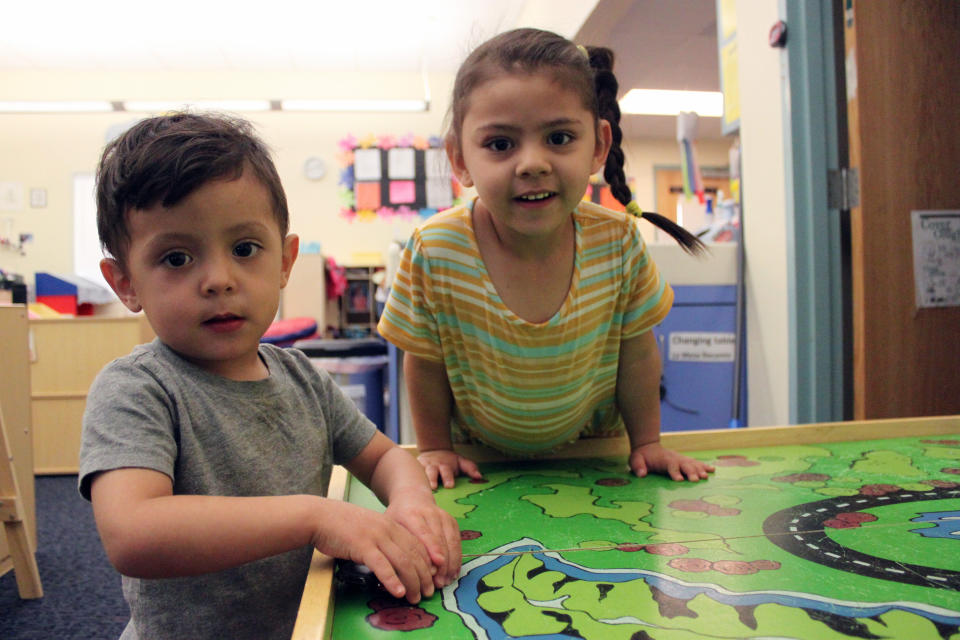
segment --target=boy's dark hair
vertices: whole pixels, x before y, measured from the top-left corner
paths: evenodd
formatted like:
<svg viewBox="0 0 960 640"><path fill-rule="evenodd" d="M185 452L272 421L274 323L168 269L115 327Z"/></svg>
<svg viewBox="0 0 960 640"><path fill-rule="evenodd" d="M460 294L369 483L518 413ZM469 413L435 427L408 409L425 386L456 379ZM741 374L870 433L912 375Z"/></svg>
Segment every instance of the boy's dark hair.
<svg viewBox="0 0 960 640"><path fill-rule="evenodd" d="M623 136L620 124L621 115L617 99L618 83L613 73L614 53L606 47L579 47L569 40L555 33L531 28L519 28L499 34L477 47L462 64L455 79L449 117L448 141L459 148L464 116L469 108L469 96L475 88L502 73L528 73L549 71L557 81L580 96L584 107L594 115L595 121L601 118L609 122L612 132L612 143L604 170L604 178L610 187L612 195L626 207L632 200L623 167L625 158L621 145ZM672 236L690 253L700 253L706 248L698 238L668 218L654 212L641 212L643 217Z"/></svg>
<svg viewBox="0 0 960 640"><path fill-rule="evenodd" d="M144 209L159 204L165 207L175 206L199 187L213 180L239 178L248 167L268 190L282 238L286 236L289 228L289 216L286 198L278 173L266 146L255 133L249 121L223 114L180 112L141 120L105 147L97 170L96 187L98 233L103 250L124 266L130 239L126 213L132 209Z"/></svg>

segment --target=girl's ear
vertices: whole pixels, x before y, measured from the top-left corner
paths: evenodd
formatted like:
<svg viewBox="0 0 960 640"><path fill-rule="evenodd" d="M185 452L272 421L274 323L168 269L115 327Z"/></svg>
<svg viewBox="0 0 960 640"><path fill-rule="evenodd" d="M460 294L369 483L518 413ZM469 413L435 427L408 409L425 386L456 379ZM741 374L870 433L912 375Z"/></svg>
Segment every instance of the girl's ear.
<svg viewBox="0 0 960 640"><path fill-rule="evenodd" d="M132 312L138 312L143 309L139 301L131 280L125 271L115 259L110 258L106 258L100 261L101 272L104 278L123 304Z"/></svg>
<svg viewBox="0 0 960 640"><path fill-rule="evenodd" d="M466 187L473 187L474 184L471 178L463 160L463 155L458 144L448 136L445 141L445 149L452 169L459 182Z"/></svg>
<svg viewBox="0 0 960 640"><path fill-rule="evenodd" d="M596 144L593 160L591 174L595 173L605 166L607 157L612 145L612 131L610 123L604 119L599 119L597 127Z"/></svg>

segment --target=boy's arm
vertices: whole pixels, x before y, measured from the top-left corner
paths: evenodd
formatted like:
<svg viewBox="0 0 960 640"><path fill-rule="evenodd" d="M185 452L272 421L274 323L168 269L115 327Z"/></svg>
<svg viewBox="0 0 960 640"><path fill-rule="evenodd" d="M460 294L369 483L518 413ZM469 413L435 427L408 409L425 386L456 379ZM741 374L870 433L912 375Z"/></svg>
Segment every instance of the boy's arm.
<svg viewBox="0 0 960 640"><path fill-rule="evenodd" d="M413 456L397 446L382 433L377 432L361 453L346 465L348 470L371 489L387 507L386 513L402 524L424 544L434 565L437 569L434 580L438 587L445 586L454 580L459 572L461 561L461 553L459 529L455 519L437 506L423 468Z"/></svg>
<svg viewBox="0 0 960 640"><path fill-rule="evenodd" d="M91 499L100 536L112 564L124 575L145 578L181 577L218 571L312 544L326 554L367 564L394 596L418 602L422 593L428 596L433 593L430 563L423 545L401 525L381 514L344 502L311 495L256 497L173 495L171 479L163 473L143 468L125 468L98 473L91 483Z"/></svg>
<svg viewBox="0 0 960 640"><path fill-rule="evenodd" d="M649 330L642 334L622 341L620 349L616 391L618 407L625 424L631 448L629 464L632 471L639 477L645 476L649 470L665 474L678 481L686 478L692 481L706 478L709 471L715 470L712 466L662 447L660 443L660 397L659 393L662 368L658 347L653 331Z"/></svg>
<svg viewBox="0 0 960 640"><path fill-rule="evenodd" d="M418 459L426 470L431 488L438 488L438 477L446 488L454 487L454 478L462 472L475 479L483 478L475 462L453 453L450 426L453 403L452 393L444 364L404 353L404 376L419 453Z"/></svg>

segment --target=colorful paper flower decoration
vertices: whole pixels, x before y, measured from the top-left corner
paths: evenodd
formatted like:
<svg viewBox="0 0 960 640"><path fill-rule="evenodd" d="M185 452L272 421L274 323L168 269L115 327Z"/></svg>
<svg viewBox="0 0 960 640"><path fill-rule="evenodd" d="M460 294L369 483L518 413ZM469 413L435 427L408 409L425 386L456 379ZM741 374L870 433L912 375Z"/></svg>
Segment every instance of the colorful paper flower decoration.
<svg viewBox="0 0 960 640"><path fill-rule="evenodd" d="M370 221L389 219L413 220L419 217L424 218L460 203L460 186L451 173L437 168L446 161L441 136L418 136L411 133L401 136L368 134L362 137L347 135L338 142L337 160L342 165L339 177L341 216L348 220Z"/></svg>

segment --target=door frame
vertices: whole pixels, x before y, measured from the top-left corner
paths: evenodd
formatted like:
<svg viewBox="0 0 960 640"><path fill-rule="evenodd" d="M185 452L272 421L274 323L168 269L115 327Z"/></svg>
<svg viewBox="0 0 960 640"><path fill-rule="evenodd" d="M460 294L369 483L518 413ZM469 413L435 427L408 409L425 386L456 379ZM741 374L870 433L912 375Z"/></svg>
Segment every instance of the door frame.
<svg viewBox="0 0 960 640"><path fill-rule="evenodd" d="M802 2L780 1L780 13L789 28L784 58L788 80L784 93L786 166L788 310L790 373L790 420L792 424L844 420L852 416L852 352L849 275L850 252L849 233L849 211L831 207L828 198L828 172L846 166L846 124L842 8L839 0L813 0Z"/></svg>

